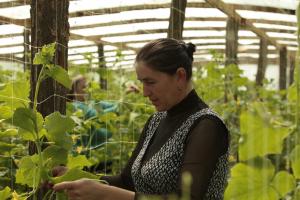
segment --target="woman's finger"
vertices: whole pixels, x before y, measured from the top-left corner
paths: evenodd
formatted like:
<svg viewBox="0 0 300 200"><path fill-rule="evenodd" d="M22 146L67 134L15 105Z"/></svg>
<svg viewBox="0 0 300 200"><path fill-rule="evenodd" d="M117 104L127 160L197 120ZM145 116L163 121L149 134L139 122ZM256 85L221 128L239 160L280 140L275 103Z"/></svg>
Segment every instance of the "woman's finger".
<svg viewBox="0 0 300 200"><path fill-rule="evenodd" d="M66 181L66 182L59 183L53 186L53 190L57 191L66 190L72 190L74 188L74 184L75 183L71 182Z"/></svg>

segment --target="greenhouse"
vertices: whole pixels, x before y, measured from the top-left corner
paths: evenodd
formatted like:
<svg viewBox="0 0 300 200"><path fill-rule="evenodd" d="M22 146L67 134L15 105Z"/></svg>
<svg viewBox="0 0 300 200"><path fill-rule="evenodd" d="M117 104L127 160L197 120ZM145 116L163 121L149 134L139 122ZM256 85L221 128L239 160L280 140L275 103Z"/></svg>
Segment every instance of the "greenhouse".
<svg viewBox="0 0 300 200"><path fill-rule="evenodd" d="M300 5L298 0L70 0L0 0L0 200L97 200L205 200L300 200L300 61L299 57L300 29Z"/></svg>

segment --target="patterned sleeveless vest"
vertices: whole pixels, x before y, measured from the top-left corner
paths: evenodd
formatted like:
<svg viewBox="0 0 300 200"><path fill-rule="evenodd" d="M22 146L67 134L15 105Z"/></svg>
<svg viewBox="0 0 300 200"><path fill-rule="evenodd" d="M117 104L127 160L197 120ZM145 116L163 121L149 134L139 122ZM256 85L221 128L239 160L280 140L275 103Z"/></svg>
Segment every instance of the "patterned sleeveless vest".
<svg viewBox="0 0 300 200"><path fill-rule="evenodd" d="M213 111L208 108L199 111L189 116L161 148L158 152L153 155L150 159L142 164L142 160L150 141L156 130L161 120L166 116L167 112L159 112L155 113L150 121L146 130L146 137L144 141L143 146L132 166L131 173L136 191L145 194L168 194L176 192L182 162L184 153L185 140L192 126L196 120L205 115L211 115L219 118ZM223 199L224 190L227 182L228 164L228 152L219 157L216 168L211 178L205 198L206 200L212 199L214 200Z"/></svg>

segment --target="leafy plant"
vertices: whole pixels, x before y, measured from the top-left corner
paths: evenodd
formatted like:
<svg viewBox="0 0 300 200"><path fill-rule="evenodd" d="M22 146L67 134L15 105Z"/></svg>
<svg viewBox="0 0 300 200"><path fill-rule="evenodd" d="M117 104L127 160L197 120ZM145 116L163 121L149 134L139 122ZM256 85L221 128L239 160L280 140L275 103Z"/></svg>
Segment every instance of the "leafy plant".
<svg viewBox="0 0 300 200"><path fill-rule="evenodd" d="M17 107L12 114L11 119L5 120L18 128L18 135L22 137L24 140L34 142L37 150L37 154L24 156L18 162L18 168L16 172L16 183L30 187L32 191L19 194L15 192L11 194L13 198L17 198L16 196L27 198L33 195L33 199L37 199L37 192L42 183L47 182L59 183L60 181L73 180L85 177L97 179L97 176L88 173L81 170L87 163L82 162L74 165L74 157L68 156L68 152L72 149L72 140L69 134L75 126L74 121L69 117L63 115L58 112L55 112L43 118L41 114L37 110L37 98L41 82L50 77L69 89L71 88L71 81L66 70L59 66L52 63L55 52L56 43L54 43L43 46L41 50L34 57L33 64L42 66L36 85L36 88L34 97L33 108L27 107L29 106ZM70 171L64 176L58 178L52 177L51 171L53 167L62 164L71 167ZM0 194L6 197L10 189L6 187ZM41 149L44 144L44 138L47 138L47 148ZM44 199L49 197L51 191L45 195ZM62 197L61 193L57 198Z"/></svg>

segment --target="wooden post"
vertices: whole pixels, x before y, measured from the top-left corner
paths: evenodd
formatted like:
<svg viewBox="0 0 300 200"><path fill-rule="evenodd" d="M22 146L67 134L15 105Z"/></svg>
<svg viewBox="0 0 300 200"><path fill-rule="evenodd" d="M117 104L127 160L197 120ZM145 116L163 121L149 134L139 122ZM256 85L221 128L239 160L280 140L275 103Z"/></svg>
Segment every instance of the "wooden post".
<svg viewBox="0 0 300 200"><path fill-rule="evenodd" d="M172 38L180 40L182 39L183 25L185 18L185 12L187 1L188 0L172 0L170 11L169 25L168 30L168 38Z"/></svg>
<svg viewBox="0 0 300 200"><path fill-rule="evenodd" d="M264 80L267 64L267 60L268 48L268 44L266 39L262 38L260 40L260 44L259 55L257 71L256 78L256 85L261 86L263 86L263 78Z"/></svg>
<svg viewBox="0 0 300 200"><path fill-rule="evenodd" d="M104 56L104 45L102 44L98 44L98 57L99 67L101 71L101 73L99 73L100 79L100 88L106 90L107 90L107 81L104 77L103 79L103 70L107 69L106 68Z"/></svg>
<svg viewBox="0 0 300 200"><path fill-rule="evenodd" d="M30 35L30 31L26 29L25 28L23 33L24 43L24 48L23 57L24 67L24 71L30 70L30 55L29 57L30 51L30 38L29 40Z"/></svg>
<svg viewBox="0 0 300 200"><path fill-rule="evenodd" d="M31 59L33 60L35 53L39 50L35 47L41 47L46 44L57 42L57 46L54 63L59 65L67 70L67 61L68 51L67 46L69 38L69 31L68 14L69 0L32 0L31 3L31 42L32 46L31 51ZM58 111L65 115L66 109L66 101L65 97L68 90L50 78L48 78L42 82L38 97L38 110L44 117L55 111ZM33 101L37 79L41 69L41 66L31 65L31 90L30 99Z"/></svg>
<svg viewBox="0 0 300 200"><path fill-rule="evenodd" d="M229 16L227 20L226 33L226 45L225 56L226 58L225 65L233 64L237 64L237 58L238 40L238 35L239 23L235 21L235 19L230 17Z"/></svg>
<svg viewBox="0 0 300 200"><path fill-rule="evenodd" d="M292 85L294 81L294 77L295 63L295 55L293 54L294 55L290 55L289 60L290 65L289 66L289 85Z"/></svg>
<svg viewBox="0 0 300 200"><path fill-rule="evenodd" d="M280 57L279 74L279 89L282 90L286 89L286 85L287 81L286 82L287 76L286 74L287 70L287 49L288 48L284 47L282 49L281 47L279 54L280 52Z"/></svg>
<svg viewBox="0 0 300 200"><path fill-rule="evenodd" d="M235 19L230 17L229 16L227 20L226 31L226 38L225 61L225 67L231 64L236 64L237 66L237 60L238 40L238 35L239 23L235 21ZM228 86L230 78L228 75L225 77L224 90L224 102L227 102L228 100Z"/></svg>

